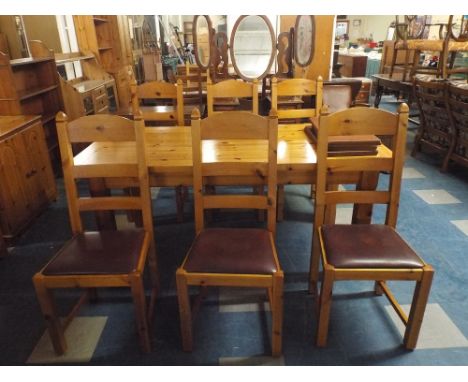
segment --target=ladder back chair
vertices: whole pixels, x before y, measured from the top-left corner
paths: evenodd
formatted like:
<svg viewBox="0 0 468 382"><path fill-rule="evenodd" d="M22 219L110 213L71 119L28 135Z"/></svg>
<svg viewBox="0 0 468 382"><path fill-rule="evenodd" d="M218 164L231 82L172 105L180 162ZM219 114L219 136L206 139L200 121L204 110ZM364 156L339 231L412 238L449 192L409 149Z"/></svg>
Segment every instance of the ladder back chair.
<svg viewBox="0 0 468 382"><path fill-rule="evenodd" d="M453 161L468 168L468 85L466 82L462 84L450 83L447 84L447 93L450 122L455 136L454 142L449 153L449 160Z"/></svg>
<svg viewBox="0 0 468 382"><path fill-rule="evenodd" d="M184 113L183 85L181 80L174 84L162 81L151 81L138 85L135 84L131 85L132 89L132 110L135 115L140 109L147 126L155 125L175 125L184 126Z"/></svg>
<svg viewBox="0 0 468 382"><path fill-rule="evenodd" d="M397 114L372 108L352 108L321 117L318 132L317 155L317 172L311 266L311 292L315 292L319 274L319 258L322 262L323 276L319 300L317 338L317 346L326 346L333 287L334 281L345 280L375 280L375 293L379 295L384 293L406 327L403 341L406 348L415 349L433 277L433 268L422 260L395 230L397 219L401 181L405 150L408 115L408 106L402 103ZM328 141L331 136L374 134L381 136L390 136L393 141L393 152L384 145L378 146L378 156L373 159L356 156L346 156L328 157ZM343 203L387 204L385 224L326 224L326 207ZM375 191L327 191L327 177L340 172L362 172L364 171L386 171L391 173L387 189ZM410 310L408 317L391 292L387 284L388 280L416 281L416 285Z"/></svg>
<svg viewBox="0 0 468 382"><path fill-rule="evenodd" d="M439 81L426 81L416 78L413 80L413 90L419 110L420 122L411 154L414 156L418 150L424 147L432 152L437 152L443 156L441 171L445 172L448 167L450 152L454 144L456 134L450 122L450 117L448 112L447 97L447 88L445 82Z"/></svg>
<svg viewBox="0 0 468 382"><path fill-rule="evenodd" d="M247 82L240 80L231 79L223 81L214 84L208 75L207 84L207 98L208 116L212 116L215 112L237 110L243 108L242 103L244 100L250 104L249 111L255 114L259 114L258 87L258 81ZM245 99L252 99L248 101Z"/></svg>
<svg viewBox="0 0 468 382"><path fill-rule="evenodd" d="M177 84L173 84L161 81L153 81L137 85L135 81L131 82L132 104L132 111L133 115L142 114L146 126L163 125L161 126L174 125L185 126L184 113L183 86L182 82L179 78ZM177 221L182 223L184 212L184 203L187 198L188 193L186 187L181 185L175 187L176 201ZM141 105L145 102L156 102L156 105L151 106L145 105ZM157 104L162 101L164 103L171 102L171 105L165 105Z"/></svg>
<svg viewBox="0 0 468 382"><path fill-rule="evenodd" d="M192 115L193 186L194 190L196 237L186 257L176 273L183 350L192 351L192 312L188 290L188 286L252 287L265 288L268 292L272 314L272 352L275 357L281 355L282 319L283 272L279 263L274 241L276 225L275 219L277 170L277 118L273 110L268 118L245 112L232 112L218 113L201 121L199 113L196 109ZM267 210L267 229L255 228L205 228L204 209L225 208L231 209L250 208ZM267 195L213 195L205 193L203 185L206 178L225 175L227 173L241 177L248 175L258 176L260 181L268 187ZM248 161L239 161L233 158L210 163L202 162L206 140L234 140L253 140L259 142L258 158Z"/></svg>
<svg viewBox="0 0 468 382"><path fill-rule="evenodd" d="M33 280L38 300L56 353L63 354L67 349L64 332L82 304L96 292L95 288L114 287L127 287L131 289L135 309L137 326L141 347L144 352L149 352L151 348L150 331L149 324L154 306L158 284L148 172L146 161L144 127L141 115L137 115L133 121L117 116L104 114L81 117L69 123L65 113L58 113L56 119L71 226L73 236L41 270L33 276ZM129 170L127 175L136 178L140 191L139 196L80 196L76 182L81 179L122 177L122 166L101 164L82 167L75 164L72 152L72 143L110 142L135 141L135 151L136 163L133 169ZM109 210L138 210L142 211L143 229L86 231L81 214L87 211L107 211ZM58 317L53 295L54 290L60 288L81 288L86 290L67 318L63 321ZM152 281L152 292L148 310L143 282L143 275L147 261Z"/></svg>
<svg viewBox="0 0 468 382"><path fill-rule="evenodd" d="M271 93L271 108L277 110L279 120L290 123L310 123L310 119L318 116L322 107L323 99L323 81L320 75L316 81L312 80L299 78L291 79L286 79L279 81L275 76L272 80ZM281 99L286 97L293 97L301 99L305 97L315 97L315 102L314 107L289 108L287 104L285 109L280 109ZM278 221L282 221L284 216L284 185L278 186L278 200L277 217ZM311 187L311 196L312 194L312 185Z"/></svg>

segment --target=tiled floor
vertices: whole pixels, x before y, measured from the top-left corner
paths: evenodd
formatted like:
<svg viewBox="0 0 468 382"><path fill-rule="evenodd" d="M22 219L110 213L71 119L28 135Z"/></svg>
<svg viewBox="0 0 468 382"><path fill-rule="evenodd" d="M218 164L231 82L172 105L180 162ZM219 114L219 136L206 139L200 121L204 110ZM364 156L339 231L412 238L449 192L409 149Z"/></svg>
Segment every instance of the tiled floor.
<svg viewBox="0 0 468 382"><path fill-rule="evenodd" d="M66 205L62 185L59 198L18 240L7 258L0 260L0 364L9 365L40 364L119 365L468 365L468 251L468 175L466 169L452 167L448 173L440 173L436 157L419 153L415 158L407 156L404 169L397 230L424 259L435 267L435 275L418 347L413 352L403 349L401 324L384 297L377 297L372 292L373 282L337 282L334 290L328 346L322 350L314 346L316 323L315 303L307 291L313 212L308 186L286 186L285 220L277 226L277 243L280 260L285 273L283 356L276 359L270 358L270 310L263 291L214 289L208 295L198 314L194 327L194 351L186 354L181 349L174 275L194 237L192 206L187 204L184 224L176 224L173 188L153 189L156 241L161 273L161 292L157 305L152 334L153 353L145 354L140 353L130 293L125 290L102 291L97 303L85 305L68 330L69 350L66 356L57 357L53 354L30 278L57 250L70 235ZM395 282L389 284L398 300L406 306L411 303L413 283ZM352 209L346 205L337 209L337 221L350 223ZM76 295L71 293L58 293L59 304L70 307ZM382 222L384 214L383 208L375 207L373 221ZM240 215L236 221L242 224L255 219L255 215ZM388 176L381 174L381 182L388 182ZM125 224L125 214L118 224Z"/></svg>

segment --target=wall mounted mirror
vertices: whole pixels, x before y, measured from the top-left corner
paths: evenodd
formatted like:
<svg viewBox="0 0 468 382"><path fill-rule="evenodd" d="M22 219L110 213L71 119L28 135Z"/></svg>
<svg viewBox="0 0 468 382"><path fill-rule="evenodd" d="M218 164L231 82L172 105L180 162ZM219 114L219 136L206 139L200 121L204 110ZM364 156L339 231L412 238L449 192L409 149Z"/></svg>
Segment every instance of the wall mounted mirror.
<svg viewBox="0 0 468 382"><path fill-rule="evenodd" d="M230 40L230 53L233 66L237 74L243 79L247 81L264 78L270 70L276 53L276 40L272 26L268 18L262 15L239 16L234 25Z"/></svg>
<svg viewBox="0 0 468 382"><path fill-rule="evenodd" d="M209 16L205 15L195 15L193 22L193 28L195 48L195 59L198 66L203 70L208 70L210 66L211 62L211 51L212 29L212 24Z"/></svg>
<svg viewBox="0 0 468 382"><path fill-rule="evenodd" d="M468 15L459 15L457 16L450 16L449 21L450 31L451 37L457 41L468 41Z"/></svg>
<svg viewBox="0 0 468 382"><path fill-rule="evenodd" d="M305 67L309 65L312 60L314 55L315 31L315 21L314 16L308 15L299 15L296 19L295 25L294 36L294 55L296 64L301 67Z"/></svg>

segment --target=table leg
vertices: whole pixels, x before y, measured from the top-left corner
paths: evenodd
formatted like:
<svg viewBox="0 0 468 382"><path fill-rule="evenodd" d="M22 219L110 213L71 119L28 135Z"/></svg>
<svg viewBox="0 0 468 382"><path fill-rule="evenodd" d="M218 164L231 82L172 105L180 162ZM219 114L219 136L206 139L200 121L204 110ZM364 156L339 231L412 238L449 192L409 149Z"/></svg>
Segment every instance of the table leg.
<svg viewBox="0 0 468 382"><path fill-rule="evenodd" d="M97 211L95 212L97 228L100 230L116 230L116 223L114 213L113 211ZM109 196L111 191L106 188L104 179L100 178L93 178L89 180L89 190L91 196Z"/></svg>
<svg viewBox="0 0 468 382"><path fill-rule="evenodd" d="M372 204L355 204L353 209L352 224L370 224L372 216L373 206ZM365 172L361 174L360 180L356 188L358 190L375 190L377 187L379 176L379 172Z"/></svg>
<svg viewBox="0 0 468 382"><path fill-rule="evenodd" d="M376 92L374 102L374 106L375 108L379 108L379 106L384 89L385 88L381 85L380 84L378 80L377 81L376 88Z"/></svg>

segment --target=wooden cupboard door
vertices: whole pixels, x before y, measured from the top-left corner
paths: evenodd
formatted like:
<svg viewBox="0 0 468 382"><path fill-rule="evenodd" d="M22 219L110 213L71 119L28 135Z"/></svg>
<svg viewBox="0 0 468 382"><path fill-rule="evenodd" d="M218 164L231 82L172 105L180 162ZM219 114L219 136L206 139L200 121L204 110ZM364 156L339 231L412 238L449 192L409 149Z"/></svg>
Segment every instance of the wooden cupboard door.
<svg viewBox="0 0 468 382"><path fill-rule="evenodd" d="M57 188L54 175L50 161L49 154L46 143L43 129L40 123L36 123L23 133L23 138L30 161L32 174L31 177L38 178L34 181L39 183L40 191L40 195L46 194L46 201L51 201L57 199Z"/></svg>
<svg viewBox="0 0 468 382"><path fill-rule="evenodd" d="M22 166L19 161L16 149L17 145L22 145L22 135L16 135L0 143L0 177L2 184L0 188L0 217L1 229L6 236L10 236L26 222L30 215L30 208L28 194L26 189L24 173L22 171Z"/></svg>

